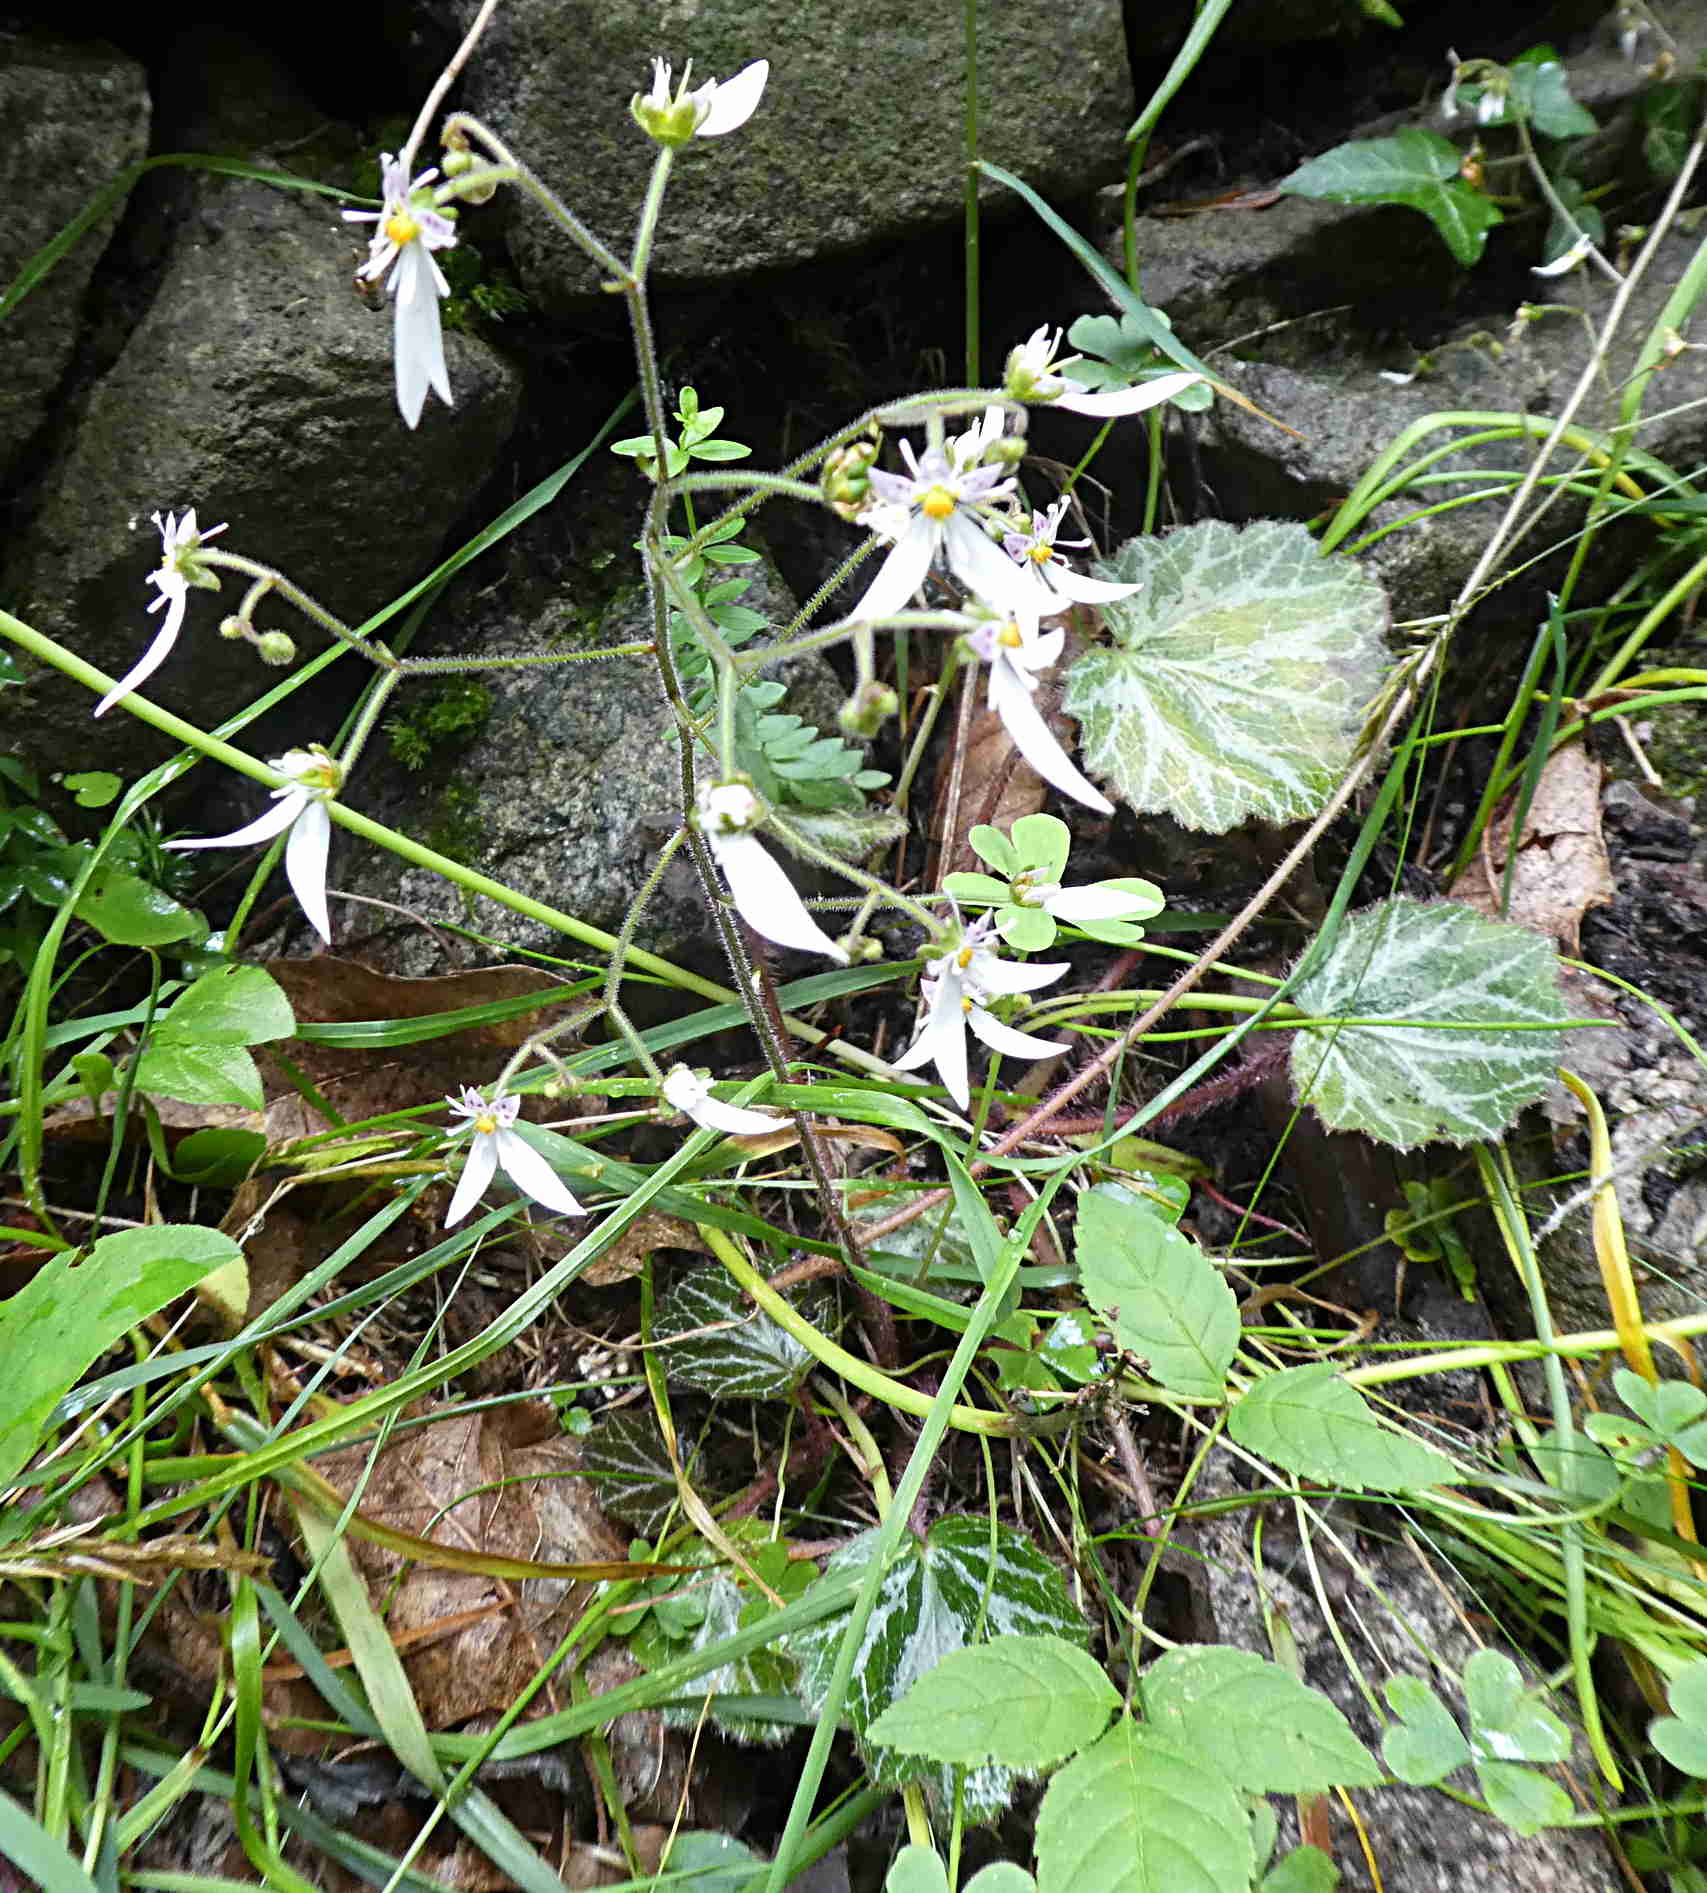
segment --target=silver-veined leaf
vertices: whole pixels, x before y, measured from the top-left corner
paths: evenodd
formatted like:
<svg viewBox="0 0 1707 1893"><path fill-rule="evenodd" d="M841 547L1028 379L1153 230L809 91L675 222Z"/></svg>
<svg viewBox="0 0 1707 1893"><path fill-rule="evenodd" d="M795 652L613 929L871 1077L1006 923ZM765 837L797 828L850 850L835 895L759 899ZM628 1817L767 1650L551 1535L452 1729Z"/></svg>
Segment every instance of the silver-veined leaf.
<svg viewBox="0 0 1707 1893"><path fill-rule="evenodd" d="M1278 824L1314 815L1342 776L1386 666L1387 601L1379 585L1348 558L1324 558L1304 526L1265 520L1240 528L1213 520L1128 544L1096 568L1098 576L1140 585L1136 595L1101 608L1114 643L1085 652L1069 673L1063 707L1079 720L1085 765L1135 811L1169 813L1187 827L1219 834L1252 817Z"/></svg>
<svg viewBox="0 0 1707 1893"><path fill-rule="evenodd" d="M653 1332L669 1379L717 1397L763 1400L787 1397L816 1363L803 1344L750 1302L738 1284L719 1266L698 1266L677 1279L659 1303ZM835 1329L836 1297L828 1283L814 1282L785 1296L815 1327Z"/></svg>
<svg viewBox="0 0 1707 1893"><path fill-rule="evenodd" d="M1349 917L1321 962L1296 986L1293 1002L1325 1023L1303 1027L1294 1036L1290 1057L1294 1090L1331 1128L1361 1131L1401 1149L1439 1140L1460 1144L1495 1136L1546 1092L1560 1057L1562 1007L1556 954L1548 941L1527 929L1481 915L1458 903L1394 899Z"/></svg>

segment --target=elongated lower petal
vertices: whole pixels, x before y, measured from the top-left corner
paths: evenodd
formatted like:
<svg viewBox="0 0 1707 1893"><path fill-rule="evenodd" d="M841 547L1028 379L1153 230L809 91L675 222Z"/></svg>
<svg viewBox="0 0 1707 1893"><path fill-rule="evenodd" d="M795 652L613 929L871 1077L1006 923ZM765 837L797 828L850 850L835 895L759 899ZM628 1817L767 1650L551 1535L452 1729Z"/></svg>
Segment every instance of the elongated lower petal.
<svg viewBox="0 0 1707 1893"><path fill-rule="evenodd" d="M751 63L715 89L707 116L695 129L695 137L721 136L736 130L750 118L757 107L768 80L770 62L762 59Z"/></svg>
<svg viewBox="0 0 1707 1893"><path fill-rule="evenodd" d="M967 1022L972 1032L985 1044L998 1053L1018 1058L1037 1059L1055 1056L1069 1048L1065 1043L1046 1040L1020 1032L1002 1023L982 1008L974 1006L968 1015Z"/></svg>
<svg viewBox="0 0 1707 1893"><path fill-rule="evenodd" d="M881 619L908 608L923 583L930 566L934 549L934 535L929 525L921 519L913 522L887 555L869 587L849 615L856 620Z"/></svg>
<svg viewBox="0 0 1707 1893"><path fill-rule="evenodd" d="M685 1066L676 1066L666 1076L661 1090L666 1100L701 1125L732 1135L766 1134L779 1128L783 1120L771 1113L721 1102L711 1095L709 1084Z"/></svg>
<svg viewBox="0 0 1707 1893"><path fill-rule="evenodd" d="M1013 614L1032 623L1060 609L1034 574L1018 564L971 519L958 512L948 520L944 532L946 556L951 570L966 590L1000 614Z"/></svg>
<svg viewBox="0 0 1707 1893"><path fill-rule="evenodd" d="M172 649L181 628L186 609L187 595L181 588L175 594L164 594L171 599L165 622L137 662L100 701L93 714L97 717L104 715L119 699L137 688L160 667Z"/></svg>
<svg viewBox="0 0 1707 1893"><path fill-rule="evenodd" d="M331 935L326 893L327 869L331 831L330 817L324 803L316 799L308 802L293 825L286 846L284 862L287 877L304 913L321 937L330 945Z"/></svg>
<svg viewBox="0 0 1707 1893"><path fill-rule="evenodd" d="M1069 391L1058 396L1050 405L1098 418L1120 417L1139 413L1168 400L1205 378L1194 372L1181 372L1151 379L1125 389L1094 393L1086 391Z"/></svg>
<svg viewBox="0 0 1707 1893"><path fill-rule="evenodd" d="M1044 902L1045 910L1058 920L1073 924L1086 920L1139 919L1156 912L1155 905L1130 893L1100 886L1063 887Z"/></svg>
<svg viewBox="0 0 1707 1893"><path fill-rule="evenodd" d="M478 1135L474 1138L445 1219L445 1227L452 1227L463 1219L480 1199L495 1173L497 1161L493 1135Z"/></svg>
<svg viewBox="0 0 1707 1893"><path fill-rule="evenodd" d="M587 1213L546 1160L513 1130L500 1129L492 1134L498 1164L524 1194L544 1206L565 1215L579 1216Z"/></svg>
<svg viewBox="0 0 1707 1893"><path fill-rule="evenodd" d="M243 846L272 839L291 825L307 806L311 798L305 790L294 790L279 798L271 808L253 822L238 830L222 836L174 841L166 844L168 850L192 850L205 848Z"/></svg>
<svg viewBox="0 0 1707 1893"><path fill-rule="evenodd" d="M1045 582L1063 598L1079 603L1098 604L1128 597L1141 588L1136 584L1101 580L1076 571L1060 560L1054 560L1046 567Z"/></svg>
<svg viewBox="0 0 1707 1893"><path fill-rule="evenodd" d="M418 425L430 386L448 406L452 401L445 360L434 264L418 240L400 250L391 285L395 302L394 359L396 393L401 416L412 430Z"/></svg>
<svg viewBox="0 0 1707 1893"><path fill-rule="evenodd" d="M989 698L1015 747L1037 773L1063 793L1104 814L1113 814L1113 804L1077 769L1048 728L1034 702L1023 678L998 655L991 667Z"/></svg>
<svg viewBox="0 0 1707 1893"><path fill-rule="evenodd" d="M913 1070L929 1061L935 1064L943 1086L963 1111L969 1109L970 1095L965 1029L965 1011L960 980L943 977L938 980L924 1025L913 1042L902 1055L890 1061L896 1070Z"/></svg>
<svg viewBox="0 0 1707 1893"><path fill-rule="evenodd" d="M709 835L713 853L728 882L737 909L756 933L778 944L825 955L840 964L847 964L847 954L817 925L783 869L755 837L749 834L721 835Z"/></svg>
<svg viewBox="0 0 1707 1893"><path fill-rule="evenodd" d="M1071 969L1068 962L1045 963L999 959L992 956L981 956L977 964L978 989L988 994L1009 995L1036 991L1054 982Z"/></svg>

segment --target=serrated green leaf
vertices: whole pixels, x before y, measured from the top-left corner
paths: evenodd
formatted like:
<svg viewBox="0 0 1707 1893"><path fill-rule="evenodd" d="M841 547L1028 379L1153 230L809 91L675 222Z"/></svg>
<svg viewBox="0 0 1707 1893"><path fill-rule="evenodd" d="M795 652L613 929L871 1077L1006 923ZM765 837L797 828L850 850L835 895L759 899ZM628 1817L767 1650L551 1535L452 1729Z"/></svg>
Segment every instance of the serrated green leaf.
<svg viewBox="0 0 1707 1893"><path fill-rule="evenodd" d="M1571 1739L1565 1725L1525 1689L1521 1672L1511 1658L1496 1650L1485 1648L1476 1651L1465 1664L1462 1681L1471 1719L1471 1748L1477 1761L1557 1763L1568 1759Z"/></svg>
<svg viewBox="0 0 1707 1893"><path fill-rule="evenodd" d="M1568 1820L1574 1812L1573 1802L1559 1785L1535 1770L1511 1763L1480 1762L1476 1769L1478 1783L1492 1813L1515 1832L1526 1837Z"/></svg>
<svg viewBox="0 0 1707 1893"><path fill-rule="evenodd" d="M1217 1646L1182 1646L1164 1654L1143 1673L1145 1720L1187 1747L1197 1746L1214 1755L1217 1767L1234 1786L1247 1793L1312 1794L1338 1786L1369 1786L1382 1780L1382 1771L1353 1733L1341 1711L1326 1697L1277 1664L1249 1651Z"/></svg>
<svg viewBox="0 0 1707 1893"><path fill-rule="evenodd" d="M204 934L207 926L202 916L135 874L104 866L97 869L80 893L74 910L78 918L95 927L108 941L125 946L158 946Z"/></svg>
<svg viewBox="0 0 1707 1893"><path fill-rule="evenodd" d="M1649 1737L1660 1754L1683 1772L1697 1778L1707 1778L1707 1661L1698 1660L1680 1671L1670 1682L1668 1698L1671 1715L1655 1719L1650 1725Z"/></svg>
<svg viewBox="0 0 1707 1893"><path fill-rule="evenodd" d="M1166 812L1188 827L1218 834L1254 817L1276 824L1312 816L1341 778L1386 665L1387 603L1379 585L1348 558L1324 559L1303 525L1263 520L1242 529L1214 521L1131 542L1096 567L1098 576L1140 585L1138 594L1101 607L1115 644L1085 652L1068 674L1063 707L1080 722L1084 763L1136 812Z"/></svg>
<svg viewBox="0 0 1707 1893"><path fill-rule="evenodd" d="M1427 1684L1412 1675L1389 1678L1383 1690L1389 1705L1400 1720L1385 1731L1382 1740L1382 1757L1395 1777L1414 1786L1435 1785L1472 1758L1469 1744L1455 1718Z"/></svg>
<svg viewBox="0 0 1707 1893"><path fill-rule="evenodd" d="M164 1038L145 1047L135 1069L137 1088L152 1095L197 1104L232 1104L258 1111L265 1105L260 1073L248 1051L239 1045L215 1043L186 1043Z"/></svg>
<svg viewBox="0 0 1707 1893"><path fill-rule="evenodd" d="M1043 1798L1036 1829L1038 1893L1247 1893L1254 1864L1249 1825L1237 1793L1217 1773L1212 1756L1124 1719L1111 1732L1054 1776Z"/></svg>
<svg viewBox="0 0 1707 1893"><path fill-rule="evenodd" d="M1116 1185L1100 1185L1079 1197L1076 1258L1086 1299L1112 1324L1120 1346L1146 1360L1155 1379L1178 1393L1213 1399L1224 1393L1226 1370L1238 1346L1240 1324L1236 1301L1228 1284L1199 1248L1138 1197Z"/></svg>
<svg viewBox="0 0 1707 1893"><path fill-rule="evenodd" d="M873 1723L868 1733L873 1742L937 1761L977 1765L991 1760L1019 1769L1043 1769L1088 1745L1102 1733L1122 1699L1100 1667L1084 1650L1057 1637L1005 1636L946 1655Z"/></svg>
<svg viewBox="0 0 1707 1893"><path fill-rule="evenodd" d="M1335 148L1304 164L1277 186L1281 192L1341 203L1392 203L1411 207L1428 216L1458 262L1468 268L1480 258L1488 231L1503 220L1499 207L1460 176L1461 156L1453 145L1437 133L1412 127L1387 138L1352 142Z"/></svg>
<svg viewBox="0 0 1707 1893"><path fill-rule="evenodd" d="M1510 104L1520 111L1534 129L1554 138L1578 138L1592 136L1599 129L1594 116L1570 95L1568 74L1554 47L1546 45L1529 49L1511 63Z"/></svg>
<svg viewBox="0 0 1707 1893"><path fill-rule="evenodd" d="M289 1038L295 1031L295 1015L283 990L265 969L251 965L221 965L202 975L179 997L159 1027L162 1033L180 1041L249 1045Z"/></svg>
<svg viewBox="0 0 1707 1893"><path fill-rule="evenodd" d="M815 1364L815 1357L793 1336L754 1306L722 1267L707 1264L679 1277L658 1304L654 1333L669 1379L717 1397L762 1400L788 1397ZM815 1282L785 1296L813 1325L833 1332L837 1325L835 1292L827 1283Z"/></svg>
<svg viewBox="0 0 1707 1893"><path fill-rule="evenodd" d="M602 1421L584 1436L581 1445L581 1468L594 1484L603 1510L652 1539L677 1505L678 1495L674 1475L652 1416L640 1413L618 1413Z"/></svg>
<svg viewBox="0 0 1707 1893"><path fill-rule="evenodd" d="M1023 1533L1001 1524L993 1530L985 1518L949 1517L933 1526L922 1544L913 1539L885 1576L845 1702L844 1715L860 1742L873 1780L889 1787L922 1780L948 1804L954 1791L954 1770L887 1748L868 1738L876 1720L951 1652L995 1638L1052 1636L1082 1645L1086 1627L1057 1570ZM791 1645L801 1664L799 1693L810 1709L823 1704L839 1641L838 1627L828 1623L797 1634ZM1010 1801L1016 1774L1006 1766L988 1765L965 1770L963 1795L968 1819L992 1820ZM839 1549L825 1573L853 1574L867 1562L875 1534L867 1533Z"/></svg>
<svg viewBox="0 0 1707 1893"><path fill-rule="evenodd" d="M1349 917L1322 961L1297 986L1292 999L1303 1011L1333 1022L1303 1027L1294 1036L1290 1057L1294 1092L1332 1128L1359 1131L1402 1149L1433 1141L1464 1143L1494 1137L1548 1090L1561 1053L1558 959L1549 941L1527 929L1480 915L1459 903L1394 899Z"/></svg>
<svg viewBox="0 0 1707 1893"><path fill-rule="evenodd" d="M892 1863L884 1883L884 1893L949 1893L947 1874L940 1857L933 1848L919 1844L910 1844L901 1849Z"/></svg>
<svg viewBox="0 0 1707 1893"><path fill-rule="evenodd" d="M1290 1473L1335 1487L1384 1491L1419 1490L1453 1480L1452 1463L1432 1448L1381 1422L1356 1390L1329 1363L1316 1363L1273 1373L1257 1381L1231 1409L1228 1429L1239 1444Z"/></svg>
<svg viewBox="0 0 1707 1893"><path fill-rule="evenodd" d="M1340 1870L1327 1855L1313 1845L1305 1844L1293 1849L1272 1867L1259 1884L1259 1893L1332 1893L1340 1884Z"/></svg>
<svg viewBox="0 0 1707 1893"><path fill-rule="evenodd" d="M71 1266L69 1251L54 1255L17 1293L0 1303L0 1358L7 1366L0 1388L0 1486L7 1485L39 1446L44 1425L57 1402L106 1349L212 1271L242 1257L237 1243L215 1230L194 1226L159 1225L102 1236L77 1268Z"/></svg>

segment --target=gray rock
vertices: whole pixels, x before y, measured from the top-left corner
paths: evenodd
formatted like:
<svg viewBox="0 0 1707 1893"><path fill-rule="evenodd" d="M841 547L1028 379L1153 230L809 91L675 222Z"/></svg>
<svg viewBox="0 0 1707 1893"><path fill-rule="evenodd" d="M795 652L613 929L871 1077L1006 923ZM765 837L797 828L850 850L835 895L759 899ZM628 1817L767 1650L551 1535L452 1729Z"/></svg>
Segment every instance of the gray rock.
<svg viewBox="0 0 1707 1893"><path fill-rule="evenodd" d="M629 246L655 149L629 118L628 100L649 83L651 57L693 58L696 77L726 79L753 58L771 59L770 85L755 117L732 137L690 144L677 159L653 265L660 277L732 277L878 242L958 217L964 192L960 118L961 28L958 10L883 0L859 8L801 7L792 0L708 0L671 17L628 0L587 10L556 0L517 0L498 13L466 73L466 102L621 256ZM996 0L979 9L984 151L1048 195L1082 191L1119 174L1123 134L1134 113L1120 7L1115 0L1063 0L1043 18L1028 0ZM518 193L511 224L512 251L527 287L549 301L596 289L593 269Z"/></svg>
<svg viewBox="0 0 1707 1893"><path fill-rule="evenodd" d="M0 155L6 216L0 226L0 294L13 282L24 263L86 207L98 189L147 152L150 105L141 65L109 47L67 44L32 35L0 37L0 121L8 130ZM20 451L40 427L75 348L85 291L123 207L122 195L0 326L0 479L8 475Z"/></svg>
<svg viewBox="0 0 1707 1893"><path fill-rule="evenodd" d="M618 932L656 857L680 822L680 766L673 721L650 656L478 674L490 697L490 712L470 741L440 749L418 775L383 766L384 733L351 798L366 812L529 896L609 933ZM623 574L601 604L559 591L520 622L498 601L471 600L453 610L457 642L470 653L582 651L651 637L650 607L625 534L608 565L585 524L604 497L583 494L577 549L582 570ZM385 853L344 843L333 884L394 904L429 922L473 926L500 943L543 952L575 952L574 944L552 928ZM640 945L667 953L706 945L715 957L699 969L720 978L721 961L697 876L684 850L671 864L648 905L637 935ZM355 949L401 973L443 972L443 937L352 913L348 924ZM791 694L781 707L831 729L843 691L823 659L809 656L778 669ZM743 603L782 623L795 608L774 569L767 563L741 569L755 580ZM529 533L511 542L511 597L540 594L528 581ZM624 468L611 479L638 514L637 484ZM405 693L393 700L404 718L421 698ZM405 689L425 694L436 687L423 682Z"/></svg>
<svg viewBox="0 0 1707 1893"><path fill-rule="evenodd" d="M1451 1706L1457 1695L1451 1679L1477 1647L1466 1628L1475 1601L1448 1566L1394 1541L1389 1531L1360 1533L1357 1512L1344 1504L1322 1506L1341 1544L1318 1530L1308 1561L1283 1510L1264 1506L1259 1572L1250 1536L1259 1507L1201 1518L1186 1525L1177 1568L1190 1590L1193 1641L1226 1644L1272 1658L1270 1627L1278 1620L1295 1646L1303 1680L1330 1696L1362 1741L1378 1753L1380 1730L1359 1684L1365 1679L1377 1689L1389 1675L1419 1675ZM1377 1858L1385 1893L1482 1893L1489 1888L1523 1888L1528 1893L1612 1893L1624 1884L1602 1839L1591 1830L1550 1830L1526 1839L1436 1790L1395 1786L1357 1792L1358 1808ZM1369 1893L1372 1886L1358 1837L1332 1795L1324 1797L1342 1893ZM1240 1487L1228 1458L1217 1450L1193 1490L1198 1500L1234 1496ZM1277 1796L1282 1852L1298 1840L1294 1806ZM1514 1657L1532 1687L1538 1680L1520 1653L1489 1634L1483 1640ZM1596 1778L1580 1739L1572 1773L1579 1783ZM1569 1720L1571 1704L1557 1691L1547 1705ZM1353 1673L1343 1652L1350 1648L1363 1675ZM1324 1613L1330 1608L1338 1618L1338 1640ZM1339 1547L1355 1545L1355 1566Z"/></svg>
<svg viewBox="0 0 1707 1893"><path fill-rule="evenodd" d="M351 286L361 246L328 202L241 180L201 179L192 186L192 208L176 229L156 296L43 480L46 501L10 558L5 592L18 616L116 675L130 666L150 634L148 574L160 555L149 514L195 505L203 527L231 522L219 545L275 566L351 624L358 624L434 564L444 534L492 468L518 411L517 377L488 345L457 334L447 338L455 410L433 405L416 435L405 430L393 404L390 310L366 306ZM147 693L204 726L234 711L276 681L246 646L222 642L215 627L242 599L240 581L228 576L218 597L192 591L183 639ZM0 704L0 736L44 764L89 752L89 696L50 673ZM165 754L164 739L116 710L102 726L102 762L126 774ZM290 705L267 729L271 744L329 734L325 704L314 710ZM323 635L284 606L263 605L258 624L289 631L305 656L319 650Z"/></svg>

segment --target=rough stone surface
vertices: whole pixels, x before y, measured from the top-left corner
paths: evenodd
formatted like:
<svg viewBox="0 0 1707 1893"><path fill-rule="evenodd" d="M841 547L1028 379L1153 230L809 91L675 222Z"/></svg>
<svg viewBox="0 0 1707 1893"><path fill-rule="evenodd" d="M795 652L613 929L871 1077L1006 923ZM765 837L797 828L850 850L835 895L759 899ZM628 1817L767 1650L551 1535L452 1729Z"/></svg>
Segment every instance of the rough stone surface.
<svg viewBox="0 0 1707 1893"><path fill-rule="evenodd" d="M0 121L8 129L0 154L6 215L0 226L0 294L13 281L23 264L85 208L97 189L147 152L150 107L142 66L109 47L67 44L31 35L0 41ZM74 350L85 291L124 205L121 198L0 326L0 479L42 423Z"/></svg>
<svg viewBox="0 0 1707 1893"><path fill-rule="evenodd" d="M629 118L628 100L649 83L652 56L693 57L695 77L727 78L757 56L771 59L770 85L755 117L731 137L696 142L681 152L671 181L653 267L661 277L733 277L881 241L959 216L963 199L961 22L957 10L883 0L858 8L800 6L793 0L713 0L664 16L631 0L587 10L556 0L517 0L497 15L467 73L466 101L619 255L627 252L655 149ZM1133 104L1120 6L1113 0L1062 0L1044 20L1027 0L993 0L979 9L984 153L1050 196L1086 190L1117 175ZM597 287L592 267L535 211L515 204L511 244L525 283L543 298L583 295Z"/></svg>
<svg viewBox="0 0 1707 1893"><path fill-rule="evenodd" d="M41 483L46 499L8 558L4 592L19 617L116 675L130 666L153 629L146 578L160 554L149 514L194 505L204 526L230 521L220 546L274 565L348 622L359 623L432 566L446 531L489 473L514 421L519 397L516 376L488 345L456 334L446 338L456 408L433 405L413 436L397 416L392 389L390 308L368 307L351 287L361 241L339 222L332 202L244 180L203 177L190 184L153 299L110 372L99 382ZM240 582L230 577L218 597L193 591L183 638L147 691L165 706L203 723L219 720L274 682L246 646L220 641L215 626L241 599ZM87 749L88 694L46 675L36 679L23 706L7 701L0 733L49 766ZM117 711L103 725L103 763L125 773L159 758L163 740ZM322 635L286 608L262 609L261 627L288 629L305 655L319 650ZM274 743L329 733L288 713L268 726Z"/></svg>
<svg viewBox="0 0 1707 1893"><path fill-rule="evenodd" d="M516 890L610 933L618 931L660 849L680 823L680 765L672 718L650 656L481 674L492 700L490 714L469 743L442 751L418 775L380 766L365 774L359 801L365 812L443 849ZM650 608L637 571L588 622L561 593L524 622L476 601L454 613L458 646L470 653L540 652L614 645L651 637ZM347 843L333 884L392 902L427 921L473 926L499 942L543 952L575 951L560 933L483 897L466 904L462 890L431 872ZM697 876L684 852L667 869L636 936L648 948L668 953L714 938ZM406 974L444 971L442 935L365 917L352 920L351 944ZM778 672L792 686L785 708L830 728L843 691L822 659L807 657ZM781 623L795 608L772 568L765 563L741 570L755 581L742 602ZM527 541L564 530L554 525L512 544L512 580L529 558ZM636 485L624 470L615 477L626 488ZM395 699L405 716L412 699Z"/></svg>
<svg viewBox="0 0 1707 1893"><path fill-rule="evenodd" d="M1303 1680L1326 1693L1345 1714L1359 1738L1378 1754L1381 1731L1323 1616L1327 1600L1368 1684L1377 1689L1391 1675L1421 1676L1451 1705L1456 1695L1453 1680L1477 1646L1454 1599L1460 1581L1393 1540L1389 1529L1363 1535L1356 1509L1340 1503L1324 1509L1341 1545L1355 1548L1356 1569L1324 1530L1312 1537L1320 1585L1278 1508L1236 1510L1188 1524L1178 1568L1191 1591L1192 1640L1226 1644L1272 1658L1270 1626L1277 1617L1295 1643ZM1592 1830L1551 1830L1528 1839L1434 1790L1392 1786L1353 1793L1378 1861L1384 1893L1486 1893L1486 1888L1523 1888L1528 1893L1612 1893L1624 1884L1604 1843ZM1335 1797L1327 1796L1332 1846L1343 1893L1370 1893L1373 1887L1357 1836ZM1241 1476L1218 1451L1193 1491L1199 1499L1234 1495ZM1292 1803L1271 1798L1281 1821L1281 1851L1298 1840ZM1503 1644L1481 1619L1482 1641L1514 1657L1532 1685L1538 1680L1518 1650ZM1593 1780L1595 1769L1580 1740L1570 1773L1578 1783ZM1251 1539L1251 1520L1259 1511L1264 1520L1259 1579ZM1548 1704L1569 1721L1570 1704L1561 1691Z"/></svg>

